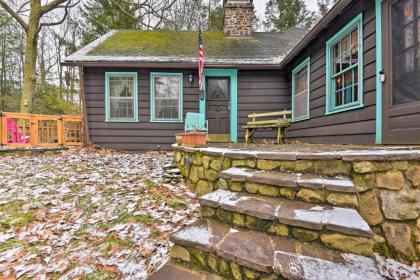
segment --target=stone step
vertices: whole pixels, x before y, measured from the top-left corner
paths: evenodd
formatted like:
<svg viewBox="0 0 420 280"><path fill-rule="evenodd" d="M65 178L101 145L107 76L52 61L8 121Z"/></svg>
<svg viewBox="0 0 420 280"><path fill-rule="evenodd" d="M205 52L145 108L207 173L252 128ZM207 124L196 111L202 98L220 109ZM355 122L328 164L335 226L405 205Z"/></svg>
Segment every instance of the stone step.
<svg viewBox="0 0 420 280"><path fill-rule="evenodd" d="M151 275L148 279L151 280L223 280L223 278L215 274L210 273L191 269L175 264L171 263L167 263L160 269Z"/></svg>
<svg viewBox="0 0 420 280"><path fill-rule="evenodd" d="M251 182L276 186L281 187L297 188L322 189L333 192L353 193L357 193L358 191L353 182L353 181L347 178L337 177L329 178L315 175L305 174L304 175L300 174L269 171L260 171L252 169L240 168L233 167L229 169L225 170L220 173L220 177L226 180L230 180L236 182Z"/></svg>
<svg viewBox="0 0 420 280"><path fill-rule="evenodd" d="M358 279L386 279L380 275L381 271L376 264L374 259L354 254L342 253L319 246L254 231L238 229L215 221L207 220L199 220L170 235L170 240L175 244L171 249L171 258L188 266L195 267L215 273L229 279L277 279L280 275L287 279L323 279L327 280Z"/></svg>
<svg viewBox="0 0 420 280"><path fill-rule="evenodd" d="M334 207L327 205L322 206L314 204L286 199L239 193L223 190L217 190L199 198L199 203L203 208L202 213L205 217L218 219L223 222L232 223L238 226L246 226L254 228L252 224L259 225L255 229L267 231L279 225L285 225L290 226L289 230L296 228L302 228L323 233L332 232L361 237L363 242L372 237L372 232L369 226L355 209ZM248 217L252 217L256 221L253 223L247 221ZM284 231L288 231L288 227L284 227ZM238 213L243 215L234 215ZM323 235L320 236L322 241Z"/></svg>

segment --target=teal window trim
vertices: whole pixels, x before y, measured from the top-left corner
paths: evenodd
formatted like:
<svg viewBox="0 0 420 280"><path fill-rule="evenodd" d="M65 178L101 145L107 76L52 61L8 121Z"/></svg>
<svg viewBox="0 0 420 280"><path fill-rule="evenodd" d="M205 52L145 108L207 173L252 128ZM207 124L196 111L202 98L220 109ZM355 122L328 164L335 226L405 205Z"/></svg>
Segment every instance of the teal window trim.
<svg viewBox="0 0 420 280"><path fill-rule="evenodd" d="M364 66L363 61L364 52L363 39L363 15L362 13L357 16L349 23L336 34L326 42L326 115L333 114L350 110L358 109L364 107L363 80L363 70ZM339 106L335 106L334 102L335 84L333 80L334 75L332 75L333 71L333 63L332 54L333 56L332 48L334 45L354 30L356 26L358 29L359 52L358 63L358 101L356 102L346 104ZM354 68L348 68L346 72ZM339 73L335 74L336 77Z"/></svg>
<svg viewBox="0 0 420 280"><path fill-rule="evenodd" d="M183 73L169 72L151 72L150 75L150 122L157 123L183 123L184 114L183 111L183 97L184 93L183 80ZM162 77L163 76L173 76L180 77L181 82L180 85L179 102L179 106L178 110L179 114L178 118L168 119L159 118L155 118L155 106L154 83L154 78L158 77Z"/></svg>
<svg viewBox="0 0 420 280"><path fill-rule="evenodd" d="M105 72L105 122L126 123L128 123L139 122L138 103L138 73L136 72ZM110 101L109 82L109 78L112 76L116 76L133 77L135 85L134 86L134 118L132 119L111 119L110 116Z"/></svg>
<svg viewBox="0 0 420 280"><path fill-rule="evenodd" d="M205 95L204 100L200 100L199 105L199 113L206 115L206 77L230 77L231 85L230 101L231 105L230 116L230 133L231 141L237 143L238 123L237 101L238 87L238 69L205 69L203 75L203 84Z"/></svg>
<svg viewBox="0 0 420 280"><path fill-rule="evenodd" d="M382 0L375 0L376 27L376 144L383 144L382 122L383 114L382 110L383 86L381 79L381 71L383 71L382 42Z"/></svg>
<svg viewBox="0 0 420 280"><path fill-rule="evenodd" d="M310 118L310 83L311 67L310 63L311 63L310 57L308 57L296 67L293 69L292 74L292 122L296 122L300 121L307 120ZM307 70L307 86L308 84L307 93L308 97L306 107L307 105L307 114L304 116L297 118L296 118L294 113L295 111L295 107L296 81L296 76L300 71L304 69L305 67Z"/></svg>

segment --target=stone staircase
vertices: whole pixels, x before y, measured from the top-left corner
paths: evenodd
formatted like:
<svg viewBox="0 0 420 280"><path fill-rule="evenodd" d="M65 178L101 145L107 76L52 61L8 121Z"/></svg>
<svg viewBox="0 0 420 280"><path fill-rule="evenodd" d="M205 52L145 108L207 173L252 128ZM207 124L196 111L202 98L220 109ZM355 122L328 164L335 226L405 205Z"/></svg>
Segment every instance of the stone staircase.
<svg viewBox="0 0 420 280"><path fill-rule="evenodd" d="M202 218L174 233L169 238L175 244L171 249L171 260L160 270L151 276L152 280L209 279L257 279L261 280L284 279L323 279L327 280L358 279L419 279L419 269L378 255L377 239L381 239L358 211L360 202L359 195L360 189L356 187L352 179L337 172L294 173L273 168L251 169L246 161L235 167L219 168L215 190L199 197Z"/></svg>

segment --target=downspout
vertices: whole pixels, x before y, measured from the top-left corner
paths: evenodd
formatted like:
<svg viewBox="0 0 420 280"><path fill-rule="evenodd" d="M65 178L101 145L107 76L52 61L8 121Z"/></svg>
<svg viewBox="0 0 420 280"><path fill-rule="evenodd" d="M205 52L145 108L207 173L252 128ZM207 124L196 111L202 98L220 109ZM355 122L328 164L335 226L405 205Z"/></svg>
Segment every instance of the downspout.
<svg viewBox="0 0 420 280"><path fill-rule="evenodd" d="M383 83L381 77L383 73L382 40L382 0L375 0L376 29L376 144L382 144L382 122L383 114L382 116L383 92Z"/></svg>

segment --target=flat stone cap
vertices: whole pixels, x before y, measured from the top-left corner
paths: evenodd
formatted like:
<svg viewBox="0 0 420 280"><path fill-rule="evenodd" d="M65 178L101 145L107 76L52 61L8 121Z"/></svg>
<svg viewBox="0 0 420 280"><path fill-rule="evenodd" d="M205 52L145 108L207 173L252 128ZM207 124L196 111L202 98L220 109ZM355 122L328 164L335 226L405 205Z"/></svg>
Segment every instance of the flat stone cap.
<svg viewBox="0 0 420 280"><path fill-rule="evenodd" d="M389 161L420 160L420 147L416 146L361 146L339 145L298 144L268 145L263 145L227 144L213 144L206 147L201 147L193 148L174 145L173 149L183 150L187 152L201 152L204 154L244 159L248 158L253 159L282 160L321 160L334 159L353 162L354 161Z"/></svg>

